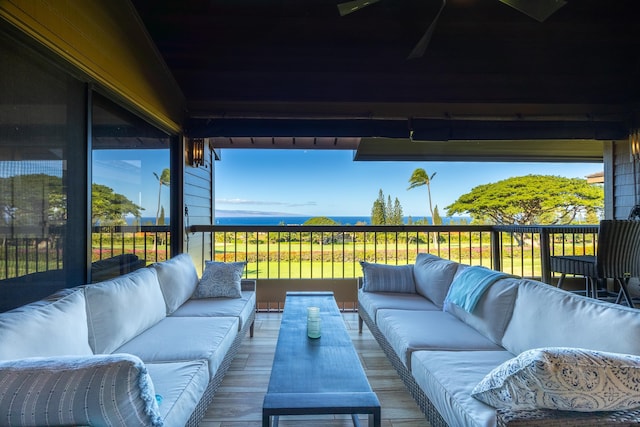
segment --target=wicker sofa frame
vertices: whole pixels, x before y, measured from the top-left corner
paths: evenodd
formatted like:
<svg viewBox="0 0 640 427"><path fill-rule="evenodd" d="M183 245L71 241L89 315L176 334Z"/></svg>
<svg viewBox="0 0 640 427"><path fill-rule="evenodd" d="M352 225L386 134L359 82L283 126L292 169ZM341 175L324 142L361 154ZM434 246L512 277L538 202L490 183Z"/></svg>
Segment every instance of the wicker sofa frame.
<svg viewBox="0 0 640 427"><path fill-rule="evenodd" d="M497 427L514 426L546 426L571 427L594 426L640 426L640 409L624 411L596 412L583 412L543 410L516 411L497 409ZM364 322L383 350L421 410L424 414L432 427L445 427L448 425L421 388L415 381L411 373L397 355L388 341L362 306L358 303L359 325L359 332L362 332Z"/></svg>
<svg viewBox="0 0 640 427"><path fill-rule="evenodd" d="M222 361L214 376L210 381L202 397L185 426L188 427L197 427L205 414L214 397L215 393L221 384L227 371L230 367L233 360L237 354L244 338L248 332L250 337L253 337L256 311L255 307L249 319L242 327ZM254 290L255 292L255 281L249 281L243 280L242 285L243 290ZM247 282L253 282L253 288L251 289L251 283Z"/></svg>

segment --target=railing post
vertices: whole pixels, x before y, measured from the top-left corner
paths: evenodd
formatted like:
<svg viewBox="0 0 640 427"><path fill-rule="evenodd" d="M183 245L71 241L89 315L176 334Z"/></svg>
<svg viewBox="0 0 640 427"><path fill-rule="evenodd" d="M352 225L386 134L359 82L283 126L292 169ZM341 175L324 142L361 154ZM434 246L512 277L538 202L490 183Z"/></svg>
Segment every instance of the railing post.
<svg viewBox="0 0 640 427"><path fill-rule="evenodd" d="M502 249L500 243L500 231L493 229L491 232L491 247L493 262L493 269L497 271L502 271L501 261L502 257Z"/></svg>
<svg viewBox="0 0 640 427"><path fill-rule="evenodd" d="M549 230L542 228L540 230L540 246L541 268L542 281L547 284L551 284L550 257L550 247Z"/></svg>

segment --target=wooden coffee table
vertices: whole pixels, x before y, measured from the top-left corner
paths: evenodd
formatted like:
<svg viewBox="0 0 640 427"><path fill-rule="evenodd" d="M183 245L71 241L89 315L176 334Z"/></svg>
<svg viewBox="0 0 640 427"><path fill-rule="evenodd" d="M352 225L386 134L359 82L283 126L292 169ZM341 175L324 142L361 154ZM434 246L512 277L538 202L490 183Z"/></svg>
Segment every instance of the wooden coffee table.
<svg viewBox="0 0 640 427"><path fill-rule="evenodd" d="M379 400L371 388L345 326L344 321L331 292L287 292L269 385L263 404L263 427L277 426L280 415L351 414L355 426L359 426L358 414L368 414L369 426L379 427L381 422L381 413ZM317 339L307 338L306 319L308 306L320 306L321 328L321 337Z"/></svg>

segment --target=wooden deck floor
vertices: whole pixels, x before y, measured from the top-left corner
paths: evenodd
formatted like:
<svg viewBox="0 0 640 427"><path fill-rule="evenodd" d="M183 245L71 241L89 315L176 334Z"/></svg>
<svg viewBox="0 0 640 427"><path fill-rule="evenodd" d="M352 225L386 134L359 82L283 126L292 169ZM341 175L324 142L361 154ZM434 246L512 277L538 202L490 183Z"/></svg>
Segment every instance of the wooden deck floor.
<svg viewBox="0 0 640 427"><path fill-rule="evenodd" d="M262 403L268 384L280 323L280 313L258 313L256 317L255 333L253 338L246 337L240 350L200 425L202 427L261 427ZM382 427L428 427L429 424L407 391L402 382L373 337L366 328L361 336L357 331L357 313L344 313L345 321L370 383L381 403ZM301 426L318 427L347 427L353 425L349 416L330 416L280 417L280 426L285 427ZM366 418L361 417L361 424L366 427Z"/></svg>

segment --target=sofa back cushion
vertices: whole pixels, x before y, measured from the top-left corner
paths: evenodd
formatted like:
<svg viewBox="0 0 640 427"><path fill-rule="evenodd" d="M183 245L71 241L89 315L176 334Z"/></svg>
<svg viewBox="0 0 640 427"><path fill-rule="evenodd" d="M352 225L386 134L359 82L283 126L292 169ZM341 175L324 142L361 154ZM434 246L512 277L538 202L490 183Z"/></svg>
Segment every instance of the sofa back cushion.
<svg viewBox="0 0 640 427"><path fill-rule="evenodd" d="M459 264L427 253L419 253L416 258L413 272L416 288L416 292L432 301L438 308L442 308L446 296Z"/></svg>
<svg viewBox="0 0 640 427"><path fill-rule="evenodd" d="M519 285L513 313L502 340L503 346L514 355L533 348L548 347L574 347L595 350L640 355L640 340L637 335L640 330L640 310L579 296L543 283L525 279Z"/></svg>
<svg viewBox="0 0 640 427"><path fill-rule="evenodd" d="M70 355L84 356L94 354L89 343L84 292L82 288L71 290L59 293L59 297L53 297L17 308L8 312L0 313L0 360Z"/></svg>
<svg viewBox="0 0 640 427"><path fill-rule="evenodd" d="M145 268L111 280L90 285L85 290L89 331L89 342L95 353L110 353L131 339L163 319L166 315L166 306L155 270Z"/></svg>
<svg viewBox="0 0 640 427"><path fill-rule="evenodd" d="M170 315L186 301L191 297L199 281L196 268L189 254L184 253L176 256L164 262L154 263L149 267L156 271L161 290L166 304L166 314Z"/></svg>
<svg viewBox="0 0 640 427"><path fill-rule="evenodd" d="M444 305L444 310L450 313L472 327L495 343L501 345L502 338L505 330L511 318L517 293L518 285L521 279L511 278L507 278L498 280L489 286L481 296L472 312L468 312L454 303L446 301ZM460 265L459 270L463 270L466 266Z"/></svg>
<svg viewBox="0 0 640 427"><path fill-rule="evenodd" d="M413 272L413 265L397 265L377 264L361 261L364 279L362 290L366 292L388 292L411 293L415 293L415 286Z"/></svg>

